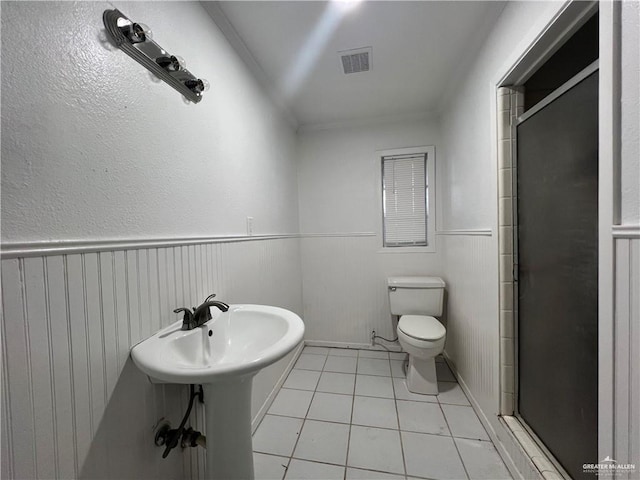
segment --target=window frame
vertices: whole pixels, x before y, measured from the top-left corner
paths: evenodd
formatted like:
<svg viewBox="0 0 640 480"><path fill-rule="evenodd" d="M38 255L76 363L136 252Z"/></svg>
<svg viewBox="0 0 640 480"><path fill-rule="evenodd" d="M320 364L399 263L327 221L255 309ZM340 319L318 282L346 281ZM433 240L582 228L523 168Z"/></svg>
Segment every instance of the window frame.
<svg viewBox="0 0 640 480"><path fill-rule="evenodd" d="M379 210L377 230L381 243L378 253L432 253L436 251L435 241L436 237L435 232L436 223L435 216L436 207L435 202L436 195L435 166L436 161L435 156L435 147L431 145L427 146L410 147L381 150L377 150L375 155L376 167L376 196ZM383 168L383 158L393 156L403 156L405 155L425 155L426 169L426 187L427 191L426 200L426 222L427 234L426 236L427 246L384 246L384 217L383 194L383 180L382 176Z"/></svg>

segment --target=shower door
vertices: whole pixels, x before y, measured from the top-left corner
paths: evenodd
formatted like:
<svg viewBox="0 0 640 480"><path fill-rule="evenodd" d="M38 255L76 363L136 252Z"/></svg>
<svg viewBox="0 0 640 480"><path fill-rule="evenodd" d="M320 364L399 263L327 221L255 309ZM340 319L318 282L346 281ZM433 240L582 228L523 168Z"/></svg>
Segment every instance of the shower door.
<svg viewBox="0 0 640 480"><path fill-rule="evenodd" d="M520 117L517 125L516 204L517 280L516 284L518 381L517 406L520 417L572 477L593 479L593 473L585 474L582 470L583 463L597 463L598 332L597 328L598 174L598 66L593 65Z"/></svg>

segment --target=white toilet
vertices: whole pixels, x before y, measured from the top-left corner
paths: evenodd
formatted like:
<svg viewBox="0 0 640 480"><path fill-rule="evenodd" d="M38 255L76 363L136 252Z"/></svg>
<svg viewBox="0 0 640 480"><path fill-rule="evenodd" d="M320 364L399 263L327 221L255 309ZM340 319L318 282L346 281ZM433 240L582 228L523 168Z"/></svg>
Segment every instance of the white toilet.
<svg viewBox="0 0 640 480"><path fill-rule="evenodd" d="M407 386L410 392L421 394L438 394L438 389L435 364L435 357L443 351L446 335L446 328L434 317L442 314L445 283L440 277L388 277L388 289L391 314L399 316L397 331L399 342L405 352L409 353L409 364L407 372Z"/></svg>

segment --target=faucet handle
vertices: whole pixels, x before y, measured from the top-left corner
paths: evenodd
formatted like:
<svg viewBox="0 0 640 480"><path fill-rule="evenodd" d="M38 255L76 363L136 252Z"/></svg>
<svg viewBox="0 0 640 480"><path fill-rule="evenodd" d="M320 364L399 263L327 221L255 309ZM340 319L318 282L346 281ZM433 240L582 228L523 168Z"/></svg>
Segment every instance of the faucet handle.
<svg viewBox="0 0 640 480"><path fill-rule="evenodd" d="M185 307L179 307L181 308L174 309L173 312L176 313L183 311L185 312L185 316L189 316L192 315L193 312L189 308Z"/></svg>
<svg viewBox="0 0 640 480"><path fill-rule="evenodd" d="M183 329L189 326L193 323L194 319L193 317L193 313L190 309L185 307L181 307L174 310L174 313L184 312L183 321Z"/></svg>
<svg viewBox="0 0 640 480"><path fill-rule="evenodd" d="M214 293L210 295L204 300L203 304L204 303L211 300L216 297L216 294Z"/></svg>

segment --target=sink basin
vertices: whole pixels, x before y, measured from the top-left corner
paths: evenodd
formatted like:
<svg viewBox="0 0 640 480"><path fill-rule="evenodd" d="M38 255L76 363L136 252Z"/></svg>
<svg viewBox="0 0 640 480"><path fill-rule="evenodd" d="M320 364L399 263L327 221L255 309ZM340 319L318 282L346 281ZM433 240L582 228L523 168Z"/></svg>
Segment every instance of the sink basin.
<svg viewBox="0 0 640 480"><path fill-rule="evenodd" d="M220 312L216 307L210 309L214 317L202 326L188 331L182 331L182 320L161 330L132 348L131 357L138 368L156 382L203 385L205 409L205 433L207 437L206 470L205 480L240 479L250 480L254 479L251 430L251 390L253 376L261 369L279 360L290 352L301 342L304 332L304 324L296 314L277 306L248 305L231 305L227 312Z"/></svg>
<svg viewBox="0 0 640 480"><path fill-rule="evenodd" d="M259 305L231 305L227 312L221 312L214 307L210 310L215 317L202 326L188 331L181 330L182 322L178 321L133 347L131 357L138 368L154 380L168 383L197 384L214 383L231 377L252 374L284 357L302 340L305 325L296 314L282 308Z"/></svg>

